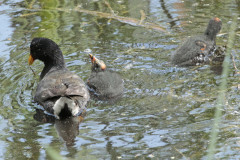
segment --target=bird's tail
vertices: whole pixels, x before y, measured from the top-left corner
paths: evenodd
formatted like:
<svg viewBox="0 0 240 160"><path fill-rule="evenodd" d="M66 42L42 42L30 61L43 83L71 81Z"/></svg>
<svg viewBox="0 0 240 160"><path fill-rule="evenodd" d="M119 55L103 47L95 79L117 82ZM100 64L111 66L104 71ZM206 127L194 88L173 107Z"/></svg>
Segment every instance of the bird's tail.
<svg viewBox="0 0 240 160"><path fill-rule="evenodd" d="M78 101L73 99L69 97L60 97L55 103L53 107L54 113L54 114L58 120L59 119L61 118L61 114L62 115L77 116L81 114L85 108L85 106L80 108L81 104L80 105Z"/></svg>

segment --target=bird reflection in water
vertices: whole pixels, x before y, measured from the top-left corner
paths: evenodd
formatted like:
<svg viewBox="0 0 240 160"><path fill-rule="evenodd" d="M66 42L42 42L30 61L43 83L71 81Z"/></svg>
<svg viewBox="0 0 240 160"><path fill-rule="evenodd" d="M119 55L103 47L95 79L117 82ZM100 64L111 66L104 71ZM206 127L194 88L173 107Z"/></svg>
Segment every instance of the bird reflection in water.
<svg viewBox="0 0 240 160"><path fill-rule="evenodd" d="M43 123L53 123L56 130L60 138L65 142L67 146L73 146L75 143L75 139L76 137L79 133L79 126L82 121L83 121L84 117L86 114L86 112L85 112L80 116L74 117L70 117L66 119L60 120L56 119L54 116L45 114L43 110L39 109L36 109L36 114L32 117L36 120Z"/></svg>

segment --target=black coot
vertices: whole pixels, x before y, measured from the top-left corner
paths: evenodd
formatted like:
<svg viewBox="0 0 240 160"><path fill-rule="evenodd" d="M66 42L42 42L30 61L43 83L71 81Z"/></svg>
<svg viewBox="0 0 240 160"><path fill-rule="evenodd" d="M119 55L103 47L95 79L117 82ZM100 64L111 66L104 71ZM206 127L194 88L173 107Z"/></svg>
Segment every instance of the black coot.
<svg viewBox="0 0 240 160"><path fill-rule="evenodd" d="M211 63L211 61L216 60L223 60L223 58L216 58L225 56L223 54L221 55L215 54L216 46L215 40L216 38L217 33L221 30L222 23L220 19L218 18L214 18L210 20L206 30L204 34L202 35L197 36L188 38L175 52L173 55L171 60L173 64L180 66L185 66L198 65L204 63Z"/></svg>
<svg viewBox="0 0 240 160"><path fill-rule="evenodd" d="M106 66L104 62L98 59L94 56L91 54L89 54L92 64L92 72L89 79L87 83L90 88L90 91L93 91L96 96L100 99L109 99L114 98L118 96L122 95L124 88L123 80L120 75L115 72L111 71L106 69Z"/></svg>
<svg viewBox="0 0 240 160"><path fill-rule="evenodd" d="M81 114L85 108L86 104L89 99L89 93L87 88L85 84L81 78L77 75L69 71L66 67L62 53L59 47L56 43L49 39L45 38L34 38L31 43L30 48L30 55L28 60L29 66L37 59L43 62L45 66L42 71L40 77L40 81L37 87L37 89L34 97L34 101L43 106L44 109L48 112L55 115L56 118L61 119L72 116L77 116Z"/></svg>

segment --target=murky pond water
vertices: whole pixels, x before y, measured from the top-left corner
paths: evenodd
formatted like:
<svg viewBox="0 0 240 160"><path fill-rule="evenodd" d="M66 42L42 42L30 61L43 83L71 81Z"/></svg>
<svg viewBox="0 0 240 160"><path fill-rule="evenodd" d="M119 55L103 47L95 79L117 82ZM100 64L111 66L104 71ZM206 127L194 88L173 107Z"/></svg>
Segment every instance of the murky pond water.
<svg viewBox="0 0 240 160"><path fill-rule="evenodd" d="M240 13L239 5L232 1L196 0L190 1L168 0L127 0L109 1L109 5L102 0L87 1L87 0L72 1L56 0L52 1L44 0L35 1L5 0L0 2L0 104L1 108L0 117L0 159L50 159L47 150L49 146L63 156L76 159L206 159L206 156L220 81L221 67L207 65L196 67L182 68L171 65L170 60L171 55L183 40L191 35L201 34L205 29L210 18L217 16L222 20L223 24L221 32L217 38L217 44L222 45L227 43L228 33L233 15ZM90 75L91 65L86 51L91 50L94 55L105 61L108 67L120 73L124 79L125 83L124 96L115 103L93 100L89 102L87 113L84 119L74 118L64 122L57 121L42 112L33 101L33 96L43 64L39 62L35 63L32 67L36 74L35 76L27 64L30 43L33 37L46 37L52 39L60 45L69 69L79 75L86 81ZM236 75L233 66L231 66L226 99L221 123L215 159L240 159L240 115L239 111L240 93L238 89L239 75ZM150 22L167 29L165 33L158 30L145 27L135 23L135 19L141 19L145 22ZM105 14L95 15L87 10L95 11L133 18L127 21L107 18ZM239 29L238 27L233 53L237 67L239 65ZM77 6L81 9L85 9L83 13L75 10Z"/></svg>

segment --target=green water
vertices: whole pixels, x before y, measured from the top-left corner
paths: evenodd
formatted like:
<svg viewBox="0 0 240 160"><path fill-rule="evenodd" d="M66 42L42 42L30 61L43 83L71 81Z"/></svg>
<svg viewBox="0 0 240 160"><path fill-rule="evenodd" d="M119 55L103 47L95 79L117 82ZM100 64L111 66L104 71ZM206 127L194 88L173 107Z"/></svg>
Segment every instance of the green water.
<svg viewBox="0 0 240 160"><path fill-rule="evenodd" d="M219 17L223 23L221 32L217 37L217 44L226 45L232 16L240 13L239 5L234 1L195 0L191 1L165 0L127 0L109 1L109 6L102 0L89 1L85 0L74 1L52 0L28 1L12 0L0 1L0 131L0 159L51 159L47 151L48 146L62 156L73 159L206 159L206 156L220 82L221 67L208 65L186 68L174 67L170 62L171 55L187 36L200 34L204 31L210 18ZM32 72L27 63L30 41L35 37L47 37L58 43L63 52L68 68L79 75L85 82L91 74L91 64L87 51L91 50L93 54L104 61L110 69L114 70L122 75L125 85L124 96L115 103L93 100L89 102L87 114L84 120L73 118L66 122L54 121L54 119L42 113L37 104L33 103L33 96L43 64L36 61L32 67L36 75ZM239 74L235 74L235 69L231 65L226 100L223 112L215 158L220 159L240 159L240 126L239 111L240 93L238 88ZM136 19L144 18L143 22L151 22L166 29L166 32L142 26L132 19L125 21L75 10L75 8L101 12ZM232 52L237 67L240 68L239 61L239 29L238 27L234 48Z"/></svg>

